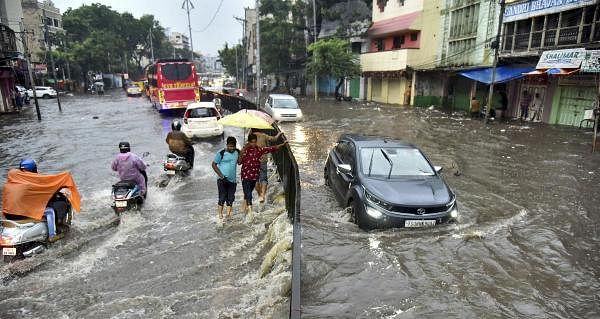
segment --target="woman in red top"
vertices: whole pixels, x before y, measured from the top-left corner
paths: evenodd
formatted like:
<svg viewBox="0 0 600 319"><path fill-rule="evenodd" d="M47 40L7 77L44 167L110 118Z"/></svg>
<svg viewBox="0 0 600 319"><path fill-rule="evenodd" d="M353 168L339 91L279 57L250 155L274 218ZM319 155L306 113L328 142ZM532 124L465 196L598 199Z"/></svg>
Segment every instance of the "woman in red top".
<svg viewBox="0 0 600 319"><path fill-rule="evenodd" d="M287 144L287 141L277 145L268 147L259 147L257 144L257 136L252 133L248 135L248 142L243 148L237 163L242 165L241 170L241 176L244 195L244 200L242 203L242 211L246 213L251 212L252 200L252 194L259 176L260 164L260 159L262 155L275 152L283 145Z"/></svg>

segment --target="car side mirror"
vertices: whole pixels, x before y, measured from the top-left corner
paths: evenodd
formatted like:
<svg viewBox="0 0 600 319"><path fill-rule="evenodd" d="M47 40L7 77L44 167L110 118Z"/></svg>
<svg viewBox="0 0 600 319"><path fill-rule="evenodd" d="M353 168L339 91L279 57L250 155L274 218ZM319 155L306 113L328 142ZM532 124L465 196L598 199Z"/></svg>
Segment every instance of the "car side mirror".
<svg viewBox="0 0 600 319"><path fill-rule="evenodd" d="M352 170L350 165L348 164L339 164L337 167L338 172L341 173L349 175L352 175Z"/></svg>
<svg viewBox="0 0 600 319"><path fill-rule="evenodd" d="M434 168L436 172L436 173L440 173L443 169L443 167L441 166L434 166Z"/></svg>

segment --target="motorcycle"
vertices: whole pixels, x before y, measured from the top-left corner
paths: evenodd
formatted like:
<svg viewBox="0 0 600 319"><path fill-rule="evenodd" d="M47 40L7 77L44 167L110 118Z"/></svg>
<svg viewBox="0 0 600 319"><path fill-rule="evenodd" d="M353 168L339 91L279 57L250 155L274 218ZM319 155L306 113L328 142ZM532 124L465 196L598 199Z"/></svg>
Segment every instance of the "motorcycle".
<svg viewBox="0 0 600 319"><path fill-rule="evenodd" d="M135 181L120 181L112 186L112 190L111 194L112 198L112 207L117 215L119 215L123 212L129 210L139 210L144 201L144 196L141 192L140 188Z"/></svg>
<svg viewBox="0 0 600 319"><path fill-rule="evenodd" d="M2 249L2 254L5 262L10 262L14 260L40 253L46 248L49 243L48 238L48 229L46 219L37 220L23 216L15 215L5 214L0 221L0 246ZM56 234L63 237L70 229L73 216L73 212L71 204L65 195L60 192L56 192L48 203L46 210L53 210L55 215Z"/></svg>
<svg viewBox="0 0 600 319"><path fill-rule="evenodd" d="M184 157L173 154L168 154L166 159L164 163L164 169L167 175L167 176L182 175L187 175L192 166L188 163Z"/></svg>

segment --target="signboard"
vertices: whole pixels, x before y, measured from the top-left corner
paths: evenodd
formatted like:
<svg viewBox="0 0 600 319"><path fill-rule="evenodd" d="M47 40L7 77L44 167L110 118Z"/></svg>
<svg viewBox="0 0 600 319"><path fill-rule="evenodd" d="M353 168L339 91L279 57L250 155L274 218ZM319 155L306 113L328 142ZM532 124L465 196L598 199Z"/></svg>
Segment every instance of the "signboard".
<svg viewBox="0 0 600 319"><path fill-rule="evenodd" d="M594 4L597 0L527 0L516 3L507 4L504 13L504 21L509 22L526 19L531 17L550 14L568 10Z"/></svg>
<svg viewBox="0 0 600 319"><path fill-rule="evenodd" d="M47 66L46 64L34 64L34 72L37 73L46 74L48 73Z"/></svg>
<svg viewBox="0 0 600 319"><path fill-rule="evenodd" d="M588 50L590 51L585 51L584 59L583 60L581 66L581 72L598 73L600 72L600 50Z"/></svg>
<svg viewBox="0 0 600 319"><path fill-rule="evenodd" d="M543 52L537 65L535 69L567 68L579 68L583 60L586 51L582 48L578 48L576 49L552 50Z"/></svg>

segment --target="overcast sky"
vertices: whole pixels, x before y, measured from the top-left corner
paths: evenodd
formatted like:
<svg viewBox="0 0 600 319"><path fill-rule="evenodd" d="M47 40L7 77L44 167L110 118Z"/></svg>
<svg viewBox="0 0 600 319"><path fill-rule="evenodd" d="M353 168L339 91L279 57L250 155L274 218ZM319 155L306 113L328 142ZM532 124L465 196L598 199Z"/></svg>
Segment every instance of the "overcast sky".
<svg viewBox="0 0 600 319"><path fill-rule="evenodd" d="M225 42L232 44L241 40L242 34L242 25L233 18L233 16L244 18L244 7L254 7L255 0L191 0L195 7L190 13L194 51L199 51L203 54L216 55L218 50L224 46ZM120 12L129 12L138 18L145 14L151 14L160 22L162 26L175 32L179 32L189 35L186 10L181 9L184 0L53 0L54 4L63 14L69 7L78 8L83 4L100 3L109 6L114 10ZM214 15L214 21L209 24Z"/></svg>

